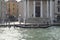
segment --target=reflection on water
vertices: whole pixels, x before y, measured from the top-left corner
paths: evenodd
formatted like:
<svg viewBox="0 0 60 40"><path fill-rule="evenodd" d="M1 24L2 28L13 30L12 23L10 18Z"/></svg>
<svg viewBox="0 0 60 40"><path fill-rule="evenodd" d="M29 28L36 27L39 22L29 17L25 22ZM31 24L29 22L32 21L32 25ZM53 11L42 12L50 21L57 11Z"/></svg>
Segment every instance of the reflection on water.
<svg viewBox="0 0 60 40"><path fill-rule="evenodd" d="M5 27L6 28L1 27L0 30L0 40L60 40L60 28L58 27L52 27L44 29L42 28L36 28L38 29L30 28L31 29L24 28L26 29L17 27L16 28L12 27L11 28Z"/></svg>

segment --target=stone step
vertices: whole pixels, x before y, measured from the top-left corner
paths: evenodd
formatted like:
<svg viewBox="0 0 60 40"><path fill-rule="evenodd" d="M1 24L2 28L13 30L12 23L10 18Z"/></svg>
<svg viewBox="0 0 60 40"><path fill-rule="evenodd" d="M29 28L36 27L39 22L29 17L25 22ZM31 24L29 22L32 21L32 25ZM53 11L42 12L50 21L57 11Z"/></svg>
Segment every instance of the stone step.
<svg viewBox="0 0 60 40"><path fill-rule="evenodd" d="M25 22L32 23L46 23L51 21L47 18L29 18L25 20L27 21Z"/></svg>

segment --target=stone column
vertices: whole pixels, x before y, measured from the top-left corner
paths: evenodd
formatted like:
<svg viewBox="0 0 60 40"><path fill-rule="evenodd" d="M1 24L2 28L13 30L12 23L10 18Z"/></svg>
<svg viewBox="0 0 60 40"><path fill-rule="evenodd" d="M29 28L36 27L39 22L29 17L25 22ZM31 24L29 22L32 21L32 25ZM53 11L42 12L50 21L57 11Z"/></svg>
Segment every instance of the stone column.
<svg viewBox="0 0 60 40"><path fill-rule="evenodd" d="M49 18L49 1L47 0L47 18Z"/></svg>
<svg viewBox="0 0 60 40"><path fill-rule="evenodd" d="M33 17L35 17L35 1L33 1L33 3L34 6L33 7L34 11L33 14L34 12Z"/></svg>
<svg viewBox="0 0 60 40"><path fill-rule="evenodd" d="M26 7L26 0L24 0L24 22L25 24L26 14L26 10L27 12Z"/></svg>
<svg viewBox="0 0 60 40"><path fill-rule="evenodd" d="M27 16L29 19L29 0L27 2Z"/></svg>
<svg viewBox="0 0 60 40"><path fill-rule="evenodd" d="M54 1L50 0L50 17L51 23L53 23L54 15Z"/></svg>
<svg viewBox="0 0 60 40"><path fill-rule="evenodd" d="M40 7L41 5L40 12L41 10L41 15L40 15L42 19L43 15L43 5L42 0L39 2L41 3Z"/></svg>

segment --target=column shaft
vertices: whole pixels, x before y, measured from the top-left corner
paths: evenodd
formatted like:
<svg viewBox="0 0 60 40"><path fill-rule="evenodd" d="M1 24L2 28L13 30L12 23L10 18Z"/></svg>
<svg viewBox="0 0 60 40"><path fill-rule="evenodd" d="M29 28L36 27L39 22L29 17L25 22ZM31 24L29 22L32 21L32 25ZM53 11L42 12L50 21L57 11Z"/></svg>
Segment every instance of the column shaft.
<svg viewBox="0 0 60 40"><path fill-rule="evenodd" d="M26 7L26 0L24 2L24 21L25 23L26 15L26 10L27 12Z"/></svg>
<svg viewBox="0 0 60 40"><path fill-rule="evenodd" d="M33 1L33 3L34 6L33 7L34 11L33 14L34 12L33 17L35 17L35 1Z"/></svg>
<svg viewBox="0 0 60 40"><path fill-rule="evenodd" d="M41 5L40 12L41 10L41 15L39 16L43 17L43 5L42 0L39 2L41 3L40 7Z"/></svg>
<svg viewBox="0 0 60 40"><path fill-rule="evenodd" d="M29 19L29 0L27 2L27 15Z"/></svg>
<svg viewBox="0 0 60 40"><path fill-rule="evenodd" d="M47 1L47 18L49 18L49 1Z"/></svg>
<svg viewBox="0 0 60 40"><path fill-rule="evenodd" d="M24 1L24 18L26 18L26 1Z"/></svg>
<svg viewBox="0 0 60 40"><path fill-rule="evenodd" d="M50 3L50 15L51 23L53 23L54 15L54 1L51 0Z"/></svg>

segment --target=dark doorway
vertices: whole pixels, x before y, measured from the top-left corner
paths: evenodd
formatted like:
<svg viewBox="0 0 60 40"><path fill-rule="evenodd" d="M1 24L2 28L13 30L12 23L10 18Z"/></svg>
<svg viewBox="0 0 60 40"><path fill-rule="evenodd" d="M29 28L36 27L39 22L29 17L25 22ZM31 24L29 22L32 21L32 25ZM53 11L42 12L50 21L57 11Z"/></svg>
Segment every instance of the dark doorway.
<svg viewBox="0 0 60 40"><path fill-rule="evenodd" d="M36 17L40 17L40 6L36 6L35 9L35 15Z"/></svg>
<svg viewBox="0 0 60 40"><path fill-rule="evenodd" d="M60 15L57 16L57 21L60 22Z"/></svg>

